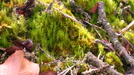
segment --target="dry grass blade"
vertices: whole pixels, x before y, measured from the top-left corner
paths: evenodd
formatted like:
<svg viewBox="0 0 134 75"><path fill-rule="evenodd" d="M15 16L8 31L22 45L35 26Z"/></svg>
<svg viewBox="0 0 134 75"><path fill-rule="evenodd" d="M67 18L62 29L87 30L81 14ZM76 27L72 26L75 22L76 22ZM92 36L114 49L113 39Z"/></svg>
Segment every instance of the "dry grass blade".
<svg viewBox="0 0 134 75"><path fill-rule="evenodd" d="M134 21L132 21L132 22L118 33L122 34L126 31L132 26L134 25Z"/></svg>

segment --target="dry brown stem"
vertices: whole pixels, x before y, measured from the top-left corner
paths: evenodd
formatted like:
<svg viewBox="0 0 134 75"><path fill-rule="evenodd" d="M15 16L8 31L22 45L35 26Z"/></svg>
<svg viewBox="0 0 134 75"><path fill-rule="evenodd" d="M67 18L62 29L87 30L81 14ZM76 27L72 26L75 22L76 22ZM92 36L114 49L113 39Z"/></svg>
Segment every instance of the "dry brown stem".
<svg viewBox="0 0 134 75"><path fill-rule="evenodd" d="M90 52L89 51L85 57L87 62L93 66L96 66L94 67L99 68L99 71L102 71L107 73L107 75L123 75L112 68L106 63L105 63L99 59L94 55Z"/></svg>
<svg viewBox="0 0 134 75"><path fill-rule="evenodd" d="M118 39L116 33L111 27L111 26L106 17L106 14L104 10L104 3L101 1L100 0L98 7L98 16L99 14L98 18L98 22L103 25L103 26L108 34L109 35L114 47L118 52L122 51L122 55L121 55L127 63L133 66L134 66L134 59L127 53L125 49L121 44Z"/></svg>

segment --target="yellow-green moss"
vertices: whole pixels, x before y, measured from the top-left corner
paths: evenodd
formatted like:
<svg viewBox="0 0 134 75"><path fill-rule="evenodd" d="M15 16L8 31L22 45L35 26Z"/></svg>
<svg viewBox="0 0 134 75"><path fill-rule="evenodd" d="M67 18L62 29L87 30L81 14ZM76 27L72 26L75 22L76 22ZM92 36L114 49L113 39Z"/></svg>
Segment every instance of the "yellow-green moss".
<svg viewBox="0 0 134 75"><path fill-rule="evenodd" d="M119 58L119 57L116 56L115 52L110 52L106 54L105 61L112 65L114 65L117 70L122 73L124 73L124 69L121 67L123 67L123 63L122 62Z"/></svg>
<svg viewBox="0 0 134 75"><path fill-rule="evenodd" d="M53 11L52 15L46 14L44 11L42 14L38 13L42 10L43 10L43 6L39 5L36 5L38 6L34 9L34 13L33 16L32 16L26 20L25 19L23 16L19 16L17 20L17 18L14 14L9 17L4 13L5 12L10 9L6 9L5 11L3 7L3 12L2 16L6 18L3 20L5 24L7 24L12 27L9 30L7 27L6 32L3 29L1 34L2 36L0 39L1 44L3 44L3 47L9 46L10 43L11 46L11 41L14 40L19 40L23 41L28 38L32 40L35 44L40 44L42 48L56 58L57 58L61 55L66 58L66 54L68 54L72 56L76 55L76 59L82 59L84 56L85 52L89 51L90 49L94 44L94 39L95 39L92 33L91 33L85 28L80 24L64 16L59 12L57 10L53 10ZM39 60L38 63L44 62L50 60L49 58L47 59L43 56L47 54L43 54L39 52L38 56ZM71 18L75 18L73 15L68 9L64 8L62 11L67 14L71 16L73 17ZM10 41L9 45L8 43L8 40L5 38L8 38L11 37ZM44 67L41 67L41 71L42 69ZM56 4L55 5L56 7ZM8 24L9 23L11 24ZM13 35L10 35L11 34Z"/></svg>
<svg viewBox="0 0 134 75"><path fill-rule="evenodd" d="M125 37L129 42L130 40L133 45L134 43L134 39L131 37L134 37L134 33L130 32L127 32L127 30L124 34Z"/></svg>
<svg viewBox="0 0 134 75"><path fill-rule="evenodd" d="M13 8L16 6L22 6L25 0L10 0L10 2L6 3L4 2L0 2L0 43L1 47L5 47L4 48L12 46L12 40L19 40L23 41L28 38L32 40L35 44L40 44L43 49L54 57L58 59L60 55L66 58L67 54L76 58L73 59L82 60L86 52L92 50L97 49L95 45L94 44L94 39L98 38L95 31L94 30L90 25L87 30L86 28L85 28L80 24L65 16L56 10L54 9L59 9L59 11L64 12L64 13L69 15L73 18L75 18L80 16L82 15L77 14L74 16L71 12L71 10L67 7L69 9L63 8L65 7L58 5L55 1L52 14L47 14L44 12L40 13L45 7L39 4L37 6L33 11L33 15L26 20L23 16L19 16L19 20L17 18L13 12ZM117 16L114 14L115 10L120 11L118 7L119 5L120 0L116 1L117 0L109 0L111 1L106 0L102 0L105 4L106 15L107 15L108 20L112 26L117 31L119 31L116 27L124 28L127 24L121 19L119 15ZM97 24L97 14L93 14L89 12L94 5L101 0L75 0L78 5L80 6L91 15L92 19L90 22L94 24ZM101 54L106 54L105 60L110 64L113 64L118 66L120 68L116 68L120 71L123 72L122 63L119 58L118 58L114 52L107 53L104 51L104 47L100 44L98 44L99 52L101 52ZM38 54L38 58L39 58L38 62L40 65L43 61L43 63L50 62L53 60L46 56L47 55L39 51ZM133 39L130 37L133 37L133 33L129 32L125 32L124 34L127 39L132 43ZM74 65L69 60L66 64L62 64L63 68L61 69L65 69L69 64L72 64L68 66L70 66ZM54 68L55 67L45 66L41 66L41 71ZM128 22L130 22L134 19L130 15L127 17ZM106 38L106 37L105 33L99 30L97 30L101 33L102 37ZM132 7L131 9L133 9L134 5L132 0L129 0L129 4L130 3ZM48 4L52 1L49 0L40 0ZM69 7L68 1L64 0L64 3L68 5ZM84 70L87 67L83 66ZM97 52L97 50L94 51Z"/></svg>

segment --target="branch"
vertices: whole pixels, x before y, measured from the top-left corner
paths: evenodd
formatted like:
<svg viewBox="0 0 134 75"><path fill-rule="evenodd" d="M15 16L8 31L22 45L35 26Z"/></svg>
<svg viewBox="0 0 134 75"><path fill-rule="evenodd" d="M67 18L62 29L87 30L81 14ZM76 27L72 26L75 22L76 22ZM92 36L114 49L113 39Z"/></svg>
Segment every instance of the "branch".
<svg viewBox="0 0 134 75"><path fill-rule="evenodd" d="M103 71L106 71L107 75L123 75L112 68L111 67L107 67L108 64L103 62L95 56L90 52L89 51L85 57L86 58L88 63L98 68L103 69Z"/></svg>
<svg viewBox="0 0 134 75"><path fill-rule="evenodd" d="M108 47L110 50L115 51L115 50L110 42L106 41L105 43L105 40L103 40L95 39L95 42L100 43L106 47Z"/></svg>
<svg viewBox="0 0 134 75"><path fill-rule="evenodd" d="M100 0L98 7L98 16L99 14L98 18L98 22L103 25L106 31L110 37L113 44L115 48L115 50L116 48L118 52L122 51L122 55L121 55L127 63L128 63L133 66L134 66L134 59L130 56L128 54L125 49L121 44L119 41L115 32L111 27L110 24L106 18L106 14L104 10L104 3L101 1Z"/></svg>

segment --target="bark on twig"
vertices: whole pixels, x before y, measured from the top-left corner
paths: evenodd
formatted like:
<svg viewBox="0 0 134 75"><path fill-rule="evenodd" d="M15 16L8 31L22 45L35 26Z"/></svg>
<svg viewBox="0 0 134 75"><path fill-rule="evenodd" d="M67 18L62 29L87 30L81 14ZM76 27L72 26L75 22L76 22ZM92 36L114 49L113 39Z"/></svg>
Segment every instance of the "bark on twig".
<svg viewBox="0 0 134 75"><path fill-rule="evenodd" d="M91 16L86 12L81 8L83 7L78 6L75 2L74 0L70 0L70 6L72 7L73 11L74 12L80 14L84 17L84 20L89 21L91 20Z"/></svg>
<svg viewBox="0 0 134 75"><path fill-rule="evenodd" d="M101 69L105 67L105 66L109 64L103 62L103 61L100 60L90 52L89 51L85 57L86 58L88 63L98 68L102 68ZM105 70L107 74L108 75L123 75L112 68L110 67L106 67L103 71Z"/></svg>
<svg viewBox="0 0 134 75"><path fill-rule="evenodd" d="M100 43L106 47L108 47L110 50L115 51L115 50L112 45L111 43L107 42L106 42L103 40L95 39L95 42Z"/></svg>
<svg viewBox="0 0 134 75"><path fill-rule="evenodd" d="M111 27L110 24L106 18L106 14L104 10L104 4L101 0L99 3L98 10L98 14L99 14L98 18L98 22L103 25L106 31L110 37L113 44L115 48L115 50L116 48L118 52L122 51L122 55L121 55L127 63L133 66L134 66L134 59L130 56L128 54L125 49L121 44L119 41L115 32Z"/></svg>
<svg viewBox="0 0 134 75"><path fill-rule="evenodd" d="M128 13L131 14L132 17L134 17L134 14L131 9L131 5L130 7L129 5L122 8L122 13L121 14L124 20L126 18Z"/></svg>

